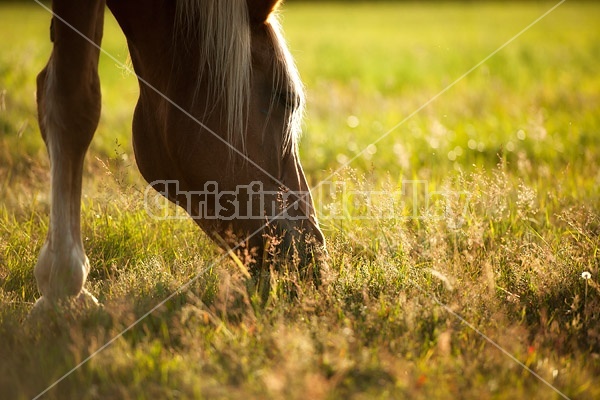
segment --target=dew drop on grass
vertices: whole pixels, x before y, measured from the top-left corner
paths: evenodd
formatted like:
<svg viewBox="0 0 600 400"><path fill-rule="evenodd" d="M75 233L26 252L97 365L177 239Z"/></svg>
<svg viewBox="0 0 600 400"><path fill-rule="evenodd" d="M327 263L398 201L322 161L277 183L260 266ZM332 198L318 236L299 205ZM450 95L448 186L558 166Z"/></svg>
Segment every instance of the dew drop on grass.
<svg viewBox="0 0 600 400"><path fill-rule="evenodd" d="M344 165L349 162L349 158L344 154L341 153L336 156L336 159L340 164Z"/></svg>
<svg viewBox="0 0 600 400"><path fill-rule="evenodd" d="M369 144L364 151L363 156L366 160L371 160L373 156L377 151L377 149L376 145L372 144Z"/></svg>
<svg viewBox="0 0 600 400"><path fill-rule="evenodd" d="M351 128L357 128L360 123L360 121L358 117L354 115L351 115L347 117L347 125Z"/></svg>

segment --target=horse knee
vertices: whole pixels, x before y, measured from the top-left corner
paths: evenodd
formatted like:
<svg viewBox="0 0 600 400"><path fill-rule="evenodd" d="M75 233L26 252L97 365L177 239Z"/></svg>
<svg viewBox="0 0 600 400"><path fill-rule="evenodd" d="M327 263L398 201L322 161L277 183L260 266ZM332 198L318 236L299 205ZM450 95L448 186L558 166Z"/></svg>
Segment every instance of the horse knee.
<svg viewBox="0 0 600 400"><path fill-rule="evenodd" d="M50 137L53 141L57 141L61 148L74 149L80 152L86 151L92 139L100 119L101 107L101 93L99 77L96 71L89 71L78 79L68 76L70 71L58 70L51 59L48 64L37 76L37 96L38 118L42 137L48 146Z"/></svg>
<svg viewBox="0 0 600 400"><path fill-rule="evenodd" d="M45 104L45 87L47 75L47 66L37 75L36 82L36 98L38 113L38 122L43 139L46 141L46 136L45 119L46 111L44 106Z"/></svg>

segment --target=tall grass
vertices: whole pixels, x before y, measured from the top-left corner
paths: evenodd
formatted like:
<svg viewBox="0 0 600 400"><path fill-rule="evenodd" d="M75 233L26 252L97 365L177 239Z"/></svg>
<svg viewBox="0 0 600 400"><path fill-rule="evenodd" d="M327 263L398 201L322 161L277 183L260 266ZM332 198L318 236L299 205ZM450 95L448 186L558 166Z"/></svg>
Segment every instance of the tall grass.
<svg viewBox="0 0 600 400"><path fill-rule="evenodd" d="M49 53L48 14L34 6L0 5L0 124L0 397L31 399L92 354L96 355L46 393L43 398L495 398L562 398L551 386L570 398L600 398L600 288L598 281L600 234L600 147L599 6L594 3L566 3L376 144L378 139L552 6L548 3L442 3L289 4L283 9L284 28L310 95L301 150L302 161L313 185L328 177L328 182L315 190L331 254L329 285L317 289L287 273L275 273L269 295L261 298L242 275L189 220L157 221L145 214L142 192L145 186L135 167L129 137L131 115L137 94L137 80L106 57L101 58L104 114L86 163L82 222L85 246L92 265L88 287L105 306L85 315L65 313L41 326L25 319L37 295L32 269L48 228L48 162L35 120L34 82ZM108 18L103 47L125 63L127 48L114 20ZM94 353L157 305L157 309L98 353ZM337 170L359 153L354 163ZM295 297L285 290L295 284Z"/></svg>

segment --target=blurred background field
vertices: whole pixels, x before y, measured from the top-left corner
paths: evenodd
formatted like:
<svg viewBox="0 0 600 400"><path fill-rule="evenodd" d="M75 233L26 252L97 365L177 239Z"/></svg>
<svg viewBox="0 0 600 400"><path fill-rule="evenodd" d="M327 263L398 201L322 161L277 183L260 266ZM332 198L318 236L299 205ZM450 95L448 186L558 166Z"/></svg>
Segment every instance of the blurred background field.
<svg viewBox="0 0 600 400"><path fill-rule="evenodd" d="M224 262L207 269L220 253L189 220L158 222L145 214L142 194L145 184L137 171L130 141L131 118L138 92L137 78L105 55L99 65L103 89L103 117L88 156L84 181L84 242L91 261L90 289L106 306L101 312L65 326L58 324L42 334L21 324L37 295L32 269L47 230L49 176L47 157L35 118L35 77L50 55L49 14L36 4L0 3L0 332L0 392L16 398L31 398L199 272L198 281L47 394L46 398L249 398L557 398L561 395L493 346L449 311L457 313L569 398L600 398L600 287L597 280L600 257L600 4L567 1L464 78L456 80L555 5L551 2L290 2L281 9L284 29L307 89L308 105L300 152L310 183L331 182L315 190L332 258L332 283L326 291L298 281L303 296L288 299L276 285L266 305L251 295L235 268ZM102 48L122 63L128 64L127 44L108 12ZM374 191L380 194L376 202L349 197L348 192ZM434 205L416 201L428 193L447 193ZM407 180L419 180L416 197L408 196ZM412 114L450 85L448 90L417 113Z"/></svg>

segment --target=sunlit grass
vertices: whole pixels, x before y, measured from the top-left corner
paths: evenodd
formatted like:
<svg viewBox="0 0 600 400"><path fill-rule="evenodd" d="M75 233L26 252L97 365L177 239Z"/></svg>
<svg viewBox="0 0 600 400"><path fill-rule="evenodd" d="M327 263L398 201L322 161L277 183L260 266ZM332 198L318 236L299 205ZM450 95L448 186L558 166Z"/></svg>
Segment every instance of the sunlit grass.
<svg viewBox="0 0 600 400"><path fill-rule="evenodd" d="M238 269L221 259L221 253L190 220L160 221L148 217L143 204L144 183L134 166L129 127L138 89L136 79L113 60L102 55L103 117L86 163L82 218L84 243L92 265L88 287L105 308L85 316L64 315L44 328L23 322L38 295L32 271L48 227L48 159L35 121L35 76L49 55L48 14L37 7L0 5L0 217L0 397L28 399L36 395L171 294L175 296L50 391L44 398L560 398L557 394L448 311L455 312L571 399L600 397L600 326L599 322L600 206L600 74L600 7L593 3L566 3L375 145L370 145L552 6L552 2L439 4L287 4L283 12L284 28L307 87L309 103L301 147L302 161L313 185L331 175L330 182L315 191L331 254L329 286L316 289L308 282L294 282L298 296L286 296L286 286L293 277L281 273L266 299L254 294ZM127 64L126 46L114 20L108 16L103 47L120 62ZM367 147L348 168L337 169Z"/></svg>

